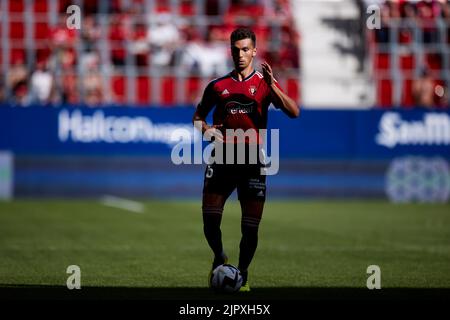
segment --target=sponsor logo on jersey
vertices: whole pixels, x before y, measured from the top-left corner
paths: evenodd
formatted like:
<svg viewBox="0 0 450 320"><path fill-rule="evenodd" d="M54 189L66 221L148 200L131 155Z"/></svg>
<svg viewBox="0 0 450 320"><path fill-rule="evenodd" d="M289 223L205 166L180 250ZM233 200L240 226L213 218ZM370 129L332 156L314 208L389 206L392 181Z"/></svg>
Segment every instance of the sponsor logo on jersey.
<svg viewBox="0 0 450 320"><path fill-rule="evenodd" d="M225 109L226 109L228 114L249 114L253 112L254 110L254 102L252 102L245 104L235 101L230 101L225 105Z"/></svg>

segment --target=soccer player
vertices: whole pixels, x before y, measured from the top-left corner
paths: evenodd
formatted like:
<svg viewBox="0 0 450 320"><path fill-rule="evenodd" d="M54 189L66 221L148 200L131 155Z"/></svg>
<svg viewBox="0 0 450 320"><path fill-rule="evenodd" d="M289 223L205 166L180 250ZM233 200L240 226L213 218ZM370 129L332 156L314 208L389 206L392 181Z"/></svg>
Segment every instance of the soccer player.
<svg viewBox="0 0 450 320"><path fill-rule="evenodd" d="M252 128L256 133L260 129L266 129L267 123L268 108L271 103L292 118L298 117L300 111L295 101L285 94L274 77L270 65L265 62L261 64L262 74L253 67L253 61L257 53L255 34L251 29L239 28L232 32L230 37L231 53L235 69L223 77L214 80L208 84L193 116L193 123L204 134L208 135L215 144L215 152L219 143L225 145L232 144L235 151L237 144L244 143L246 152L244 164L236 164L238 150L234 154L233 163L227 163L226 155L229 149L224 146L222 154L214 154L216 162L208 165L205 172L202 203L202 207L204 234L208 243L214 254L212 271L218 266L227 262L228 258L224 251L222 243L221 223L224 204L232 192L237 189L242 213L241 224L241 237L238 267L244 280L240 291L249 291L248 268L252 260L257 247L258 239L258 229L262 216L266 193L266 178L261 169L264 163L258 155L256 164L250 160L250 150L249 145L256 144L259 156L262 144L258 134L253 140L251 136L239 140L234 136L227 135L229 129L246 131ZM212 126L208 125L205 120L209 112L215 107ZM222 164L217 160L219 156L223 156Z"/></svg>

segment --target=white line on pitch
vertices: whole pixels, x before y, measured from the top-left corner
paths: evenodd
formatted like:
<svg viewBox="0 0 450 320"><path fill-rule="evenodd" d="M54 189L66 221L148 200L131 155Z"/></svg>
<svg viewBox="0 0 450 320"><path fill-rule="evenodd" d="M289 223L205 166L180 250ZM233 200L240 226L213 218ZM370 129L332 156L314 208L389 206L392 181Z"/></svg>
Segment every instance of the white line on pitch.
<svg viewBox="0 0 450 320"><path fill-rule="evenodd" d="M100 200L100 201L103 205L121 209L134 212L137 213L143 213L144 211L144 206L142 203L134 201L127 199L121 198L114 196L108 195L104 195Z"/></svg>

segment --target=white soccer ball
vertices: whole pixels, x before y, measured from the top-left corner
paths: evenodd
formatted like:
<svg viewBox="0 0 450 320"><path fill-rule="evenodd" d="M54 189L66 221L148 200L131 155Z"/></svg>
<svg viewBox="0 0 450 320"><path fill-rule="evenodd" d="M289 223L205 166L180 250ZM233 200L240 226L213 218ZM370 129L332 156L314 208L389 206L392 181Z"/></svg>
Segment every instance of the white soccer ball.
<svg viewBox="0 0 450 320"><path fill-rule="evenodd" d="M234 266L230 264L222 264L217 267L213 270L210 282L211 287L216 291L221 292L235 292L239 290L242 284L243 280L239 269Z"/></svg>

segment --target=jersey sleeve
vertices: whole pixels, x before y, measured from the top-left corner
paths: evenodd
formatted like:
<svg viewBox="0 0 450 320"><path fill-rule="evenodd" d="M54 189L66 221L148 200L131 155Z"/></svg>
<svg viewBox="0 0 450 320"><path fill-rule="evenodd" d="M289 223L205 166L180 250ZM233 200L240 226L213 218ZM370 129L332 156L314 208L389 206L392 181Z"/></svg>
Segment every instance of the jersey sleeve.
<svg viewBox="0 0 450 320"><path fill-rule="evenodd" d="M214 90L214 82L210 82L205 89L202 98L200 102L197 106L197 112L200 116L205 118L212 109L217 103L217 95L215 91Z"/></svg>

